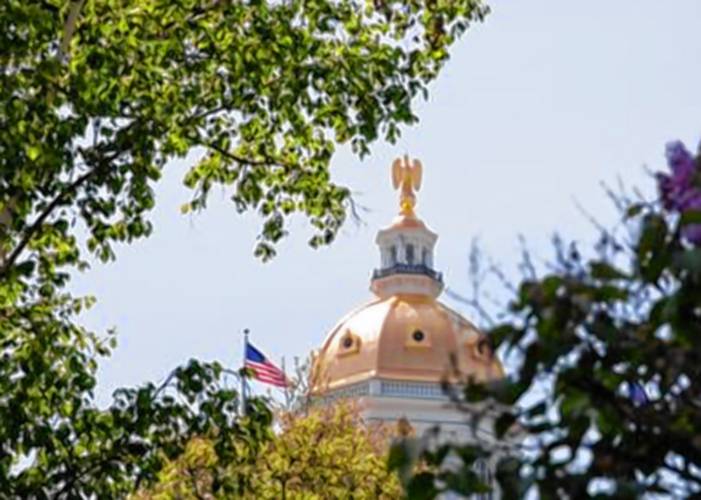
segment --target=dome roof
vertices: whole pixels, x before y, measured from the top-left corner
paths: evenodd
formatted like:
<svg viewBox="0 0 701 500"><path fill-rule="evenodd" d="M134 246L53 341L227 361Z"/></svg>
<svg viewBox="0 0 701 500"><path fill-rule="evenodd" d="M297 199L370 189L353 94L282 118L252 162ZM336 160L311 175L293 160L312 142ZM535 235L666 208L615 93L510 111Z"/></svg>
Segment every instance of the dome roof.
<svg viewBox="0 0 701 500"><path fill-rule="evenodd" d="M504 374L502 366L485 335L466 319L436 300L444 288L442 274L434 270L433 253L437 237L415 214L416 192L421 186L422 166L417 160L411 162L406 158L394 162L392 172L393 186L400 191L400 213L389 227L379 231L376 239L380 252L380 267L374 270L370 288L377 298L351 312L332 329L314 359L310 381L312 393L319 394L355 383L377 378L403 381L439 383L447 378L455 380L455 367L461 376L470 376L480 381L502 378Z"/></svg>
<svg viewBox="0 0 701 500"><path fill-rule="evenodd" d="M351 312L333 328L315 357L312 378L312 389L314 393L324 392L372 378L424 382L440 382L453 373L451 359L454 359L461 375L471 376L480 381L502 378L504 373L501 364L492 351L486 337L475 326L458 314L430 296L418 295L396 295L387 298L374 300Z"/></svg>

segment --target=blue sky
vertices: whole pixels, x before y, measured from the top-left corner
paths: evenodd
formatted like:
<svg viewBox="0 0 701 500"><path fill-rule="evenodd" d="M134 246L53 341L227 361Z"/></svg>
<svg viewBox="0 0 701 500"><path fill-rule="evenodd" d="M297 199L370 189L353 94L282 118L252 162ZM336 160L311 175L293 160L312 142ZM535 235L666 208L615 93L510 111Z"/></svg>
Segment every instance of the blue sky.
<svg viewBox="0 0 701 500"><path fill-rule="evenodd" d="M95 263L90 271L75 278L74 292L96 294L99 303L81 319L85 325L99 332L116 327L119 345L113 356L101 364L99 394L102 401L117 387L162 379L171 369L193 357L240 366L242 328L250 328L253 341L273 358L303 356L319 344L339 317L369 297L369 275L380 259L374 244L375 232L390 221L396 211L397 197L390 187L389 171L392 158L407 153L424 161L424 185L418 199L417 212L439 236L435 263L452 289L466 289L467 257L471 240L478 236L485 251L508 271L514 269L519 255L518 234L524 235L535 253L546 256L554 230L584 243L592 240L597 233L576 207L580 204L601 221L615 223L616 217L600 186L602 181L614 184L620 178L628 185L652 190L648 171L664 168L664 143L678 137L694 148L701 137L701 1L630 0L574 2L501 0L491 2L493 13L458 42L428 101L418 104L419 124L405 131L397 145L377 144L363 163L342 148L331 166L335 180L352 188L356 201L368 209L360 225L349 222L333 246L315 251L305 244L311 233L303 217L292 220L290 237L280 246L278 258L264 265L251 255L261 220L254 214L238 215L225 192L214 193L208 211L190 217L179 214L179 206L190 198L181 181L188 162L170 164L157 191L157 206L153 214L154 232L150 239L117 249L118 261L107 265Z"/></svg>

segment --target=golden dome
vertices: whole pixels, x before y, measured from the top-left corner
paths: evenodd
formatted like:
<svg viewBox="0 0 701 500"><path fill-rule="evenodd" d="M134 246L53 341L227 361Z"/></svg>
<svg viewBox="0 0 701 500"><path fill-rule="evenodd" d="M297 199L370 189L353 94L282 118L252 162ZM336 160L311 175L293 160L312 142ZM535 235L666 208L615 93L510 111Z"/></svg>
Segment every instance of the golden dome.
<svg viewBox="0 0 701 500"><path fill-rule="evenodd" d="M416 295L398 295L372 301L350 313L333 328L315 357L312 384L314 393L324 392L372 378L424 382L440 382L446 378L453 379L451 359L455 360L456 366L462 376L472 376L479 381L502 378L504 374L501 364L493 353L485 336L472 324L457 313L431 297Z"/></svg>
<svg viewBox="0 0 701 500"><path fill-rule="evenodd" d="M487 337L466 319L437 300L443 288L442 275L433 270L433 248L437 238L413 212L416 201L414 190L420 187L422 166L417 160L410 164L406 157L403 164L399 159L393 165L393 185L400 190L400 213L389 227L379 232L377 241L381 254L381 267L374 272L370 287L377 298L347 314L330 332L314 358L311 377L312 393L318 394L372 379L438 383L446 379L455 381L455 368L461 376L471 377L480 382L504 377L502 365L493 352Z"/></svg>

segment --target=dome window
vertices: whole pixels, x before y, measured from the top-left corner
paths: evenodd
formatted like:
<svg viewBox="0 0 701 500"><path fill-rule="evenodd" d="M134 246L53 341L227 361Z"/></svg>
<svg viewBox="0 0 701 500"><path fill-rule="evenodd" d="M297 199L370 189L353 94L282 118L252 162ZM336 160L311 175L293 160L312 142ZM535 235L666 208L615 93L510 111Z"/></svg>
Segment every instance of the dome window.
<svg viewBox="0 0 701 500"><path fill-rule="evenodd" d="M343 356L353 354L359 352L361 344L361 341L359 337L349 330L347 330L339 340L339 346L338 355Z"/></svg>
<svg viewBox="0 0 701 500"><path fill-rule="evenodd" d="M412 348L427 348L431 347L430 337L425 331L419 328L413 327L407 331L405 339L405 346Z"/></svg>
<svg viewBox="0 0 701 500"><path fill-rule="evenodd" d="M494 355L491 340L487 337L483 337L479 339L474 347L476 357L482 359L487 360L491 360Z"/></svg>

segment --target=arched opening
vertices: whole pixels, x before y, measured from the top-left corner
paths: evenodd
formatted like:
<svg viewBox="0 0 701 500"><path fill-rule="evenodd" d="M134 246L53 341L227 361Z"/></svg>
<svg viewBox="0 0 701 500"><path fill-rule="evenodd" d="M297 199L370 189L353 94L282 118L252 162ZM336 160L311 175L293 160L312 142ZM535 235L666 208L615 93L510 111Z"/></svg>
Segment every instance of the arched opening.
<svg viewBox="0 0 701 500"><path fill-rule="evenodd" d="M414 264L415 260L414 245L412 244L407 244L406 247L406 260L407 264L412 265Z"/></svg>

